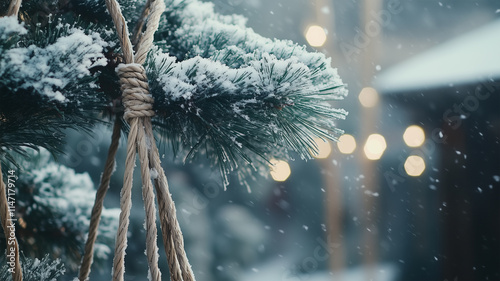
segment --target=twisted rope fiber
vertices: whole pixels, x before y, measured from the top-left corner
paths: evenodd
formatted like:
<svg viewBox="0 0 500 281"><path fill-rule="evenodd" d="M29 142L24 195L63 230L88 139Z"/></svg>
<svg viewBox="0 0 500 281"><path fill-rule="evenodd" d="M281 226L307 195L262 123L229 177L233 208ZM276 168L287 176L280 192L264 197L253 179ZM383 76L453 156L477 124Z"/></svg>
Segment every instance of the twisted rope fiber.
<svg viewBox="0 0 500 281"><path fill-rule="evenodd" d="M170 247L175 247L175 251L177 261L181 270L184 281L195 281L194 276L184 248L183 236L177 220L175 205L169 191L168 183L164 171L161 166L161 162L156 144L153 143L150 152L150 157L152 161L153 168L158 172L158 177L154 180L157 194L157 201L159 206L161 226L163 234L163 239L165 250L168 253L167 244ZM154 138L152 127L151 123L147 123L145 128L146 132L150 138Z"/></svg>
<svg viewBox="0 0 500 281"><path fill-rule="evenodd" d="M154 35L157 30L159 26L160 18L166 8L163 0L149 0L148 2L151 11L150 15L145 32L142 35L137 44L137 52L134 58L134 62L139 64L143 64L146 60L147 54L150 50L153 45Z"/></svg>
<svg viewBox="0 0 500 281"><path fill-rule="evenodd" d="M158 149L155 142L151 122L146 122L145 127L146 133L149 139L153 140L149 151L150 163L150 168L154 168L158 173L158 177L154 180L157 193L163 241L165 250L169 259L169 268L172 280L182 280L179 276L179 270L181 271L184 281L194 281L195 279L191 267L184 249L184 242L182 233L176 217L176 209L169 190L166 176L162 167ZM146 56L153 42L155 32L158 28L160 17L165 8L163 0L149 0L146 8L151 7L151 13L147 28L139 42L136 57L136 62L142 63L146 60Z"/></svg>
<svg viewBox="0 0 500 281"><path fill-rule="evenodd" d="M152 113L147 104L148 98L148 91L143 82L148 80L139 66L139 74L133 75L129 73L133 66L120 66L118 70L118 74L120 78L123 102L125 107L125 113L124 117L130 126L130 130L127 145L127 153L125 169L124 182L121 193L121 198L120 202L121 210L113 263L113 280L118 281L123 281L125 267L124 263L125 257L125 251L127 244L127 235L131 205L131 191L133 178L132 176L135 164L137 144L140 146L145 144L142 135L139 135L139 128L143 128L144 118L140 118ZM106 0L106 4L111 15L116 28L124 56L125 63L130 64L134 62L133 52L131 43L128 37L128 30L125 19L121 13L118 3L114 0ZM146 250L152 280L161 281L161 276L158 267L156 237L151 234L153 227L146 226L147 231ZM151 207L150 197L145 197L146 219L146 225L151 222L149 209L154 207L154 200ZM141 168L141 176L143 180L143 188L148 188L149 173ZM141 166L149 162L146 155L141 152L140 157Z"/></svg>
<svg viewBox="0 0 500 281"><path fill-rule="evenodd" d="M122 100L125 107L124 119L130 124L130 130L128 140L124 183L121 196L121 210L118 233L116 243L114 262L113 280L122 281L124 277L124 273L125 267L124 263L125 255L125 250L127 246L127 234L131 205L131 192L133 181L132 177L136 159L136 149L139 153L139 158L141 165L141 176L143 187L143 198L145 203L146 219L146 253L152 281L161 281L161 274L158 267L158 254L156 226L156 209L154 203L154 194L152 194L152 189L148 165L149 161L147 151L147 145L143 128L145 123L151 122L150 116L154 115L151 102L154 101L148 93L147 82L144 68L136 64L128 64L126 65L121 65L117 68L117 72L120 79L122 94Z"/></svg>
<svg viewBox="0 0 500 281"><path fill-rule="evenodd" d="M21 4L22 0L12 0L10 3L6 16L16 16L17 18L18 14Z"/></svg>
<svg viewBox="0 0 500 281"><path fill-rule="evenodd" d="M119 223L117 236L115 244L115 250L113 262L113 280L115 281L119 280L123 281L124 271L124 263L125 249L127 245L127 233L128 229L131 204L131 191L133 178L133 174L132 172L134 168L136 155L136 142L138 127L137 128L138 118L131 119L127 147L127 153L125 165L124 183L120 195L120 204L121 210L119 218Z"/></svg>
<svg viewBox="0 0 500 281"><path fill-rule="evenodd" d="M104 170L101 179L100 185L97 191L95 200L91 215L89 230L89 232L85 246L83 259L82 260L82 264L80 268L79 279L81 281L87 280L90 273L91 265L93 260L94 246L97 236L98 228L103 207L103 202L107 191L109 187L110 180L115 166L115 158L119 143L121 127L121 122L118 117L115 120L113 130L110 147L109 148Z"/></svg>
<svg viewBox="0 0 500 281"><path fill-rule="evenodd" d="M137 128L129 133L129 140L132 135L132 142L136 142L134 149L134 156L131 163L135 163L135 148L139 153L139 158L141 165L141 175L143 187L143 199L145 203L146 219L146 249L152 280L161 280L161 274L158 267L158 257L156 219L156 210L154 200L154 195L150 178L149 161L147 149L148 145L148 141L143 128L145 123L151 123L150 117L154 115L152 108L152 104L153 100L148 91L147 79L144 68L140 65L136 64L129 64L118 66L117 72L120 79L122 94L122 101L125 107L124 119L130 123L131 128ZM130 181L126 184L131 187L125 190L129 193L124 196L128 199L124 203L125 208L130 212L131 201L130 194L132 183L132 177L129 177ZM122 246L121 250L124 256L126 245L126 237L127 231L121 231L121 235L117 242ZM114 278L118 280L123 277L124 268L119 270L115 270ZM125 174L133 174L133 166L131 170L126 169ZM124 267L123 258L118 265ZM128 218L129 214L127 214L127 220L125 230L128 228Z"/></svg>
<svg viewBox="0 0 500 281"><path fill-rule="evenodd" d="M8 240L10 236L10 231L7 227L7 222L10 217L10 214L8 206L6 191L6 187L3 181L2 169L0 163L0 221L3 228L6 239L7 250L9 247ZM14 246L13 244L15 258L15 262L14 271L12 274L12 281L23 281L23 276L21 266L19 258L19 245L17 240L14 236ZM11 0L6 16L13 16L18 17L19 9L21 5L22 0Z"/></svg>
<svg viewBox="0 0 500 281"><path fill-rule="evenodd" d="M141 161L141 170L143 186L142 193L145 204L146 218L146 240L148 244L146 248L148 260L148 264L155 266L150 266L150 273L152 277L152 280L156 280L161 281L161 274L158 265L158 253L157 238L156 215L156 207L155 205L153 188L150 175L148 152L148 141L150 141L146 136L144 129L140 128L137 141L138 147L139 157ZM143 124L151 123L150 117L146 117Z"/></svg>
<svg viewBox="0 0 500 281"><path fill-rule="evenodd" d="M150 94L149 96L149 89L144 68L139 64L118 65L117 71L120 81L122 92L122 102L125 108L124 119L128 122L131 118L150 117L154 116L153 105L154 100Z"/></svg>
<svg viewBox="0 0 500 281"><path fill-rule="evenodd" d="M145 9L151 11L146 30L138 40L136 57L132 56L132 50L126 23L115 0L106 0L106 4L115 24L123 51L126 65L120 65L117 69L121 84L123 103L125 107L124 119L130 124L130 131L128 139L124 184L121 196L121 211L115 250L113 280L122 281L124 273L124 260L131 203L132 174L135 162L136 150L138 150L141 167L141 174L143 185L143 198L145 202L147 243L146 249L150 271L153 280L161 280L161 274L158 268L158 257L156 225L156 212L150 176L150 168L154 167L160 174L160 180L155 179L155 186L159 196L160 216L164 243L169 263L172 281L190 281L194 279L191 269L184 250L182 234L175 216L175 208L168 189L167 181L159 160L159 155L151 128L151 118L154 114L152 107L153 100L149 93L145 71L141 64L145 62L146 56L152 45L154 32L158 29L159 19L165 8L162 0L149 1ZM162 181L166 184L157 184Z"/></svg>
<svg viewBox="0 0 500 281"><path fill-rule="evenodd" d="M140 17L139 18L134 28L134 30L131 41L133 45L137 47L139 40L140 39L142 35L142 31L147 18L151 11L151 4L154 0L147 0Z"/></svg>
<svg viewBox="0 0 500 281"><path fill-rule="evenodd" d="M7 227L7 223L10 218L10 212L8 208L8 205L6 191L6 187L3 181L3 178L1 166L0 164L0 218L1 222L7 242L10 236L10 231ZM17 239L14 238L14 245L13 245L15 253L15 264L14 271L12 274L12 279L15 281L22 281L23 277L19 259L19 248ZM6 243L8 249L13 246Z"/></svg>

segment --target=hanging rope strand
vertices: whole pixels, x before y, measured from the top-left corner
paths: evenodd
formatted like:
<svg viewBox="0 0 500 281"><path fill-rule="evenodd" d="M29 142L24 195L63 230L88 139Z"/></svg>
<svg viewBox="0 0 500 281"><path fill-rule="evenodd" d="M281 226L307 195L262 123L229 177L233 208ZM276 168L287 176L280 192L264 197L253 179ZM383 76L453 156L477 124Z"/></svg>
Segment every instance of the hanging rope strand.
<svg viewBox="0 0 500 281"><path fill-rule="evenodd" d="M122 91L122 101L125 107L124 119L130 123L131 130L129 134L129 147L131 142L135 142L138 149L141 166L141 176L143 184L143 196L145 204L146 216L146 236L147 234L146 252L152 280L161 281L161 275L158 265L157 230L156 229L156 211L149 170L148 166L149 162L146 139L144 131L144 123L151 123L150 117L154 115L152 108L153 99L150 95L144 68L139 64L134 64L135 57L124 59L127 64L119 66L117 70L120 80ZM122 214L125 216L120 216L120 228L121 234L117 236L114 265L114 280L123 280L124 270L124 262L126 243L126 231L128 228L131 199L123 200ZM120 13L121 14L113 17L115 23L121 24L121 35L122 48L132 48L129 39L123 35L128 33L127 29L123 25L125 21L119 9L113 13ZM136 147L134 147L134 157L129 157L131 150L127 150L127 158L125 174L133 174L133 167L128 163L132 160L135 164L135 151ZM127 185L127 192L123 194L128 197L131 184L124 181L124 189ZM111 2L108 7L119 7ZM132 53L132 50L128 49L124 53ZM145 58L138 60L141 64Z"/></svg>
<svg viewBox="0 0 500 281"><path fill-rule="evenodd" d="M113 281L124 281L124 263L125 251L127 244L127 236L131 204L131 193L133 178L133 171L135 163L136 153L136 144L135 140L137 136L137 125L138 119L132 119L131 126L128 138L126 163L125 166L124 183L120 195L120 206L121 210L119 220L118 232L115 243L115 250L113 262Z"/></svg>
<svg viewBox="0 0 500 281"><path fill-rule="evenodd" d="M109 186L111 177L115 168L115 159L119 144L121 125L121 120L117 117L114 123L111 141L103 173L101 179L100 185L97 191L95 200L91 215L89 230L89 232L85 246L84 255L82 260L82 264L80 268L79 279L81 281L87 280L90 273L92 261L93 261L94 246L97 236L99 224L103 207L103 202Z"/></svg>
<svg viewBox="0 0 500 281"><path fill-rule="evenodd" d="M154 140L154 136L152 130L151 122L146 122L145 127L146 134L151 141L151 149L149 150L150 164L149 168L153 168L158 172L158 176L155 180L155 187L157 192L162 234L165 250L168 260L172 280L179 280L190 281L195 280L184 249L184 244L182 234L176 218L175 206L168 190L168 185L159 157L159 153ZM165 8L163 1L159 0L148 1L147 5L151 4L151 12L146 29L140 38L138 44L137 52L135 56L136 63L144 63L153 41L155 32L158 28L160 18Z"/></svg>
<svg viewBox="0 0 500 281"><path fill-rule="evenodd" d="M23 277L19 259L19 248L17 239L14 236L14 245L10 245L8 242L11 235L10 231L8 228L8 222L11 218L9 209L8 204L6 192L6 186L3 181L3 176L1 167L1 163L0 166L0 219L4 232L6 239L6 243L9 247L7 248L13 247L15 256L15 263L14 272L12 273L12 277L13 281L22 281Z"/></svg>
<svg viewBox="0 0 500 281"><path fill-rule="evenodd" d="M141 159L141 172L143 184L143 199L145 203L146 219L146 252L151 275L151 280L156 281L161 281L161 274L158 265L158 252L157 239L156 216L156 210L154 198L154 194L150 176L148 152L148 142L152 141L148 139L143 130L139 130L138 141L139 158ZM146 124L151 122L148 117L144 119Z"/></svg>
<svg viewBox="0 0 500 281"><path fill-rule="evenodd" d="M146 252L152 280L157 281L161 281L161 274L158 267L158 253L157 240L156 217L156 209L154 201L154 195L150 176L148 147L151 147L151 139L148 139L144 131L144 126L151 123L151 118L154 114L152 107L153 100L150 95L144 68L138 64L129 64L125 65L120 65L117 70L121 85L122 93L122 101L126 109L124 117L131 125L137 127L137 136L133 137L136 142L141 168L141 177L143 185L143 199L145 204L146 218ZM133 173L133 170L126 170L125 173Z"/></svg>
<svg viewBox="0 0 500 281"><path fill-rule="evenodd" d="M6 16L15 16L17 17L18 15L22 0L12 0L10 3Z"/></svg>
<svg viewBox="0 0 500 281"><path fill-rule="evenodd" d="M168 182L165 174L161 165L161 161L159 157L159 152L155 144L153 144L150 153L150 157L152 160L153 167L158 171L158 177L155 183L157 194L157 199L160 211L160 214L162 233L164 237L169 236L171 237L173 241L174 251L176 255L179 266L181 270L184 281L194 281L195 279L184 248L184 242L182 232L178 223L176 213L175 205L169 191ZM146 124L145 129L150 138L154 138L151 124Z"/></svg>
<svg viewBox="0 0 500 281"><path fill-rule="evenodd" d="M145 5L143 9L142 13L137 22L134 28L131 41L133 45L137 48L138 43L142 35L142 31L147 18L150 13L152 0L148 0ZM134 50L137 51L137 49Z"/></svg>
<svg viewBox="0 0 500 281"><path fill-rule="evenodd" d="M141 174L143 185L143 196L145 203L146 214L147 248L148 263L153 280L160 281L161 275L157 266L158 260L156 234L156 212L153 193L150 178L150 168L154 167L159 174L159 178L155 179L155 185L158 195L163 238L168 259L172 281L195 281L184 250L184 244L181 232L176 217L175 206L170 195L165 175L162 169L152 131L151 118L154 114L152 108L153 100L149 93L145 72L142 66L152 45L154 34L158 27L160 17L165 8L163 1L159 0L148 1L144 14L151 10L145 32L138 36L137 34L143 29L140 25L135 33L134 40L138 40L136 56L134 58L125 20L115 0L105 0L116 27L124 54L125 65L121 65L117 68L122 90L122 101L125 107L124 119L131 125L128 139L124 186L122 190L120 221L115 250L113 280L122 281L124 274L124 258L127 239L126 235L128 227L131 201L130 194L132 183L133 163L135 163L136 149L138 149L141 166Z"/></svg>
<svg viewBox="0 0 500 281"><path fill-rule="evenodd" d="M115 250L113 280L122 281L124 277L124 268L125 250L127 246L127 234L131 204L131 199L132 177L136 159L136 149L138 149L141 166L141 174L146 213L146 221L147 239L146 250L148 259L148 263L153 280L160 281L161 275L158 266L158 261L156 239L156 214L148 165L149 161L147 150L147 145L144 132L144 123L151 123L150 117L154 115L152 108L152 104L153 100L148 92L147 79L144 68L140 65L131 63L131 64L120 65L117 70L120 81L122 93L122 101L125 107L124 119L130 124L130 129L128 141L125 175L121 204L121 210L119 226Z"/></svg>
<svg viewBox="0 0 500 281"><path fill-rule="evenodd" d="M106 0L106 5L109 12L111 16L115 26L122 50L124 59L126 64L134 62L133 57L133 52L131 43L128 34L129 34L127 25L125 20L121 12L119 5L116 0Z"/></svg>
<svg viewBox="0 0 500 281"><path fill-rule="evenodd" d="M142 64L146 61L147 54L150 50L153 44L152 45L154 38L154 34L157 30L159 25L160 18L166 7L163 0L153 0L151 3L151 11L147 25L145 31L140 38L137 44L137 52L135 56L135 63Z"/></svg>

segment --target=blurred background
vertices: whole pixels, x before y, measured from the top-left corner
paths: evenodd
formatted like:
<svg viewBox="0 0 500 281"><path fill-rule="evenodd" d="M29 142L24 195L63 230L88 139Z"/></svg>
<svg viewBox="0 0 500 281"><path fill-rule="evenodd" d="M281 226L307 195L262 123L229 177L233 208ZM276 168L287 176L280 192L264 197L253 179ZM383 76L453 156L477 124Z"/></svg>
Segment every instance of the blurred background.
<svg viewBox="0 0 500 281"><path fill-rule="evenodd" d="M266 37L291 40L328 55L348 88L350 96L334 105L350 111L347 120L337 123L345 132L338 143L318 142L320 152L313 161L277 162L269 179L260 179L252 185L252 194L244 187L233 184L225 192L215 173L202 163L183 165L164 150L163 160L185 237L187 252L198 280L211 281L352 280L500 280L500 1L330 0L215 0L216 11L223 14L242 14L248 18L248 26ZM97 185L110 140L110 132L103 126L91 137L72 132L66 148L68 154L62 161L79 172L88 172ZM146 280L147 271L143 223L144 218L139 179L136 174L126 273L127 280ZM119 165L104 205L109 208L118 207L123 168ZM102 269L93 271L91 280L109 280L110 265L102 265ZM169 271L163 254L160 265L164 273Z"/></svg>

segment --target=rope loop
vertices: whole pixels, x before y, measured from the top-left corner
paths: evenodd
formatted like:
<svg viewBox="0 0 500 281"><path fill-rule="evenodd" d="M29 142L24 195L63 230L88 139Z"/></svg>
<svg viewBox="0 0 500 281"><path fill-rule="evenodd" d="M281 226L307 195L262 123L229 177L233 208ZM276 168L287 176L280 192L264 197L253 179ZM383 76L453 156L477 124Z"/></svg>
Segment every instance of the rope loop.
<svg viewBox="0 0 500 281"><path fill-rule="evenodd" d="M143 65L133 63L131 64L120 64L116 70L120 80L122 95L122 102L125 108L124 117L125 120L130 123L130 119L140 117L153 117L154 113L153 106L154 100L149 91L148 80Z"/></svg>

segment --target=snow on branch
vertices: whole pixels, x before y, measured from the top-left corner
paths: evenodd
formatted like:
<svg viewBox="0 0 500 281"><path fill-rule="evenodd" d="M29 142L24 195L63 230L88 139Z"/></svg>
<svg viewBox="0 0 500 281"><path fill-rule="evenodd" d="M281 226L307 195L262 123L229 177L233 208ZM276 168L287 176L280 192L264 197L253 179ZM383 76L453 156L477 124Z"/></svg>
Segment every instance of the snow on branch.
<svg viewBox="0 0 500 281"><path fill-rule="evenodd" d="M39 257L49 253L53 258L61 255L66 256L65 266L74 270L78 268L86 238L90 221L90 215L95 196L95 189L91 179L87 173L79 174L72 169L54 162L47 150L43 149L37 151L30 149L25 150L27 157L20 157L16 160L22 170L16 183L16 215L20 225L17 229L20 247L28 257ZM105 261L111 252L111 248L118 224L119 209L103 209L102 218L99 228L99 235L94 254L96 260Z"/></svg>
<svg viewBox="0 0 500 281"><path fill-rule="evenodd" d="M97 32L86 32L75 26L61 23L49 25L46 29L34 28L27 29L12 18L0 18L0 38L7 38L0 41L0 111L0 152L10 149L22 153L21 146L35 147L40 146L56 151L64 135L62 130L66 128L88 128L92 121L92 115L106 106L106 97L98 91L97 78L92 69L106 65L107 61L103 54L103 48L109 45Z"/></svg>

